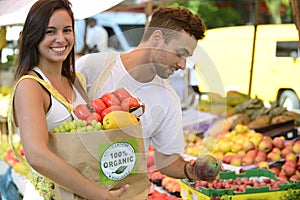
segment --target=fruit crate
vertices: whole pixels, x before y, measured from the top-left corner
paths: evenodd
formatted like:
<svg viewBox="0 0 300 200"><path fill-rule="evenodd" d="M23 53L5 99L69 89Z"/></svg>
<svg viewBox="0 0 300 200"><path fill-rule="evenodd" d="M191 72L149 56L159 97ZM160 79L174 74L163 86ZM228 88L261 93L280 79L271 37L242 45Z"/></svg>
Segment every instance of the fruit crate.
<svg viewBox="0 0 300 200"><path fill-rule="evenodd" d="M186 179L182 179L180 183L181 185L181 195L183 200L214 200L218 199L231 200L247 200L251 199L268 200L278 200L285 199L284 196L287 192L300 191L300 183L293 183L291 182L279 185L279 189L275 190L271 190L268 186L254 187L256 188L252 187L246 188L245 192L239 192L237 193L232 190L234 189L219 189L200 187L198 191L195 188L191 187L189 181ZM272 171L263 169L257 169L252 169L248 170L244 173L238 174L232 171L228 172L220 172L220 179L226 179L224 180L240 178L263 177L268 178L272 180L278 180Z"/></svg>

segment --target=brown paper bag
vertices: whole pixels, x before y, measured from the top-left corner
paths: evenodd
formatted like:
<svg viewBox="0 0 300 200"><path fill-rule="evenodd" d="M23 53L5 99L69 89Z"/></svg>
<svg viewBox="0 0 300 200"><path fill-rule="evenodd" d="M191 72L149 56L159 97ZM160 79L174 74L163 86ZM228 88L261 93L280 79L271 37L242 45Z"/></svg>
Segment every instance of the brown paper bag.
<svg viewBox="0 0 300 200"><path fill-rule="evenodd" d="M50 150L52 151L74 167L85 176L108 190L115 189L129 183L129 188L125 191L121 197L121 199L140 200L147 199L149 191L149 180L147 170L144 142L140 123L121 129L97 131L98 132L62 133L58 133L50 134L49 141Z"/></svg>

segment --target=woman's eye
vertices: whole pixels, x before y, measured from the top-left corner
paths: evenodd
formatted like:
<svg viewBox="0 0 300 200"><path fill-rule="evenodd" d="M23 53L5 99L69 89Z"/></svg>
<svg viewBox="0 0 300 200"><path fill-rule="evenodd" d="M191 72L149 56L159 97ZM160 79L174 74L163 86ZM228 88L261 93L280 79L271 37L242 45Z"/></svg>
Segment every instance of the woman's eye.
<svg viewBox="0 0 300 200"><path fill-rule="evenodd" d="M55 31L53 30L48 30L47 29L46 34L54 34Z"/></svg>
<svg viewBox="0 0 300 200"><path fill-rule="evenodd" d="M65 29L64 32L69 32L67 33L72 32L73 32L72 29Z"/></svg>

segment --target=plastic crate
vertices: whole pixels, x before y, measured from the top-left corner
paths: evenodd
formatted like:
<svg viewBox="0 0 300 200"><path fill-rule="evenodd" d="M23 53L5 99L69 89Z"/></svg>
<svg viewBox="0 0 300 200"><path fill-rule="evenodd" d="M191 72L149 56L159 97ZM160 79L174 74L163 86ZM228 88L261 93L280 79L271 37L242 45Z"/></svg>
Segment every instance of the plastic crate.
<svg viewBox="0 0 300 200"><path fill-rule="evenodd" d="M197 190L191 187L190 187L189 183L187 179L182 179L180 183L181 185L181 195L183 200L209 200L213 199L244 200L280 200L289 190L296 191L300 191L300 183L291 183L281 184L279 190L270 190L268 186L264 186L257 188L246 188L245 192L234 193L233 189L217 189L201 187ZM251 169L241 174L237 174L231 171L229 172L224 172L220 173L220 179L235 179L238 177L242 178L249 177L247 178L254 177L266 177L275 180L277 180L272 171L263 169Z"/></svg>

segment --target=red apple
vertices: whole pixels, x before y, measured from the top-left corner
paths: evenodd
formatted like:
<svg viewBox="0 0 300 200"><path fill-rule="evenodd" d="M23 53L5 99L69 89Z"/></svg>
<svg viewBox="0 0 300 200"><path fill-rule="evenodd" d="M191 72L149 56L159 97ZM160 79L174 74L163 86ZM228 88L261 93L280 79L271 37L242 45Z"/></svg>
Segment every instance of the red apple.
<svg viewBox="0 0 300 200"><path fill-rule="evenodd" d="M274 147L276 147L280 149L280 150L284 148L285 147L284 140L282 137L276 137L273 139L273 143Z"/></svg>
<svg viewBox="0 0 300 200"><path fill-rule="evenodd" d="M282 170L285 174L288 178L289 177L295 174L296 169L294 168L296 167L291 164L286 164L286 162L283 166L282 164Z"/></svg>
<svg viewBox="0 0 300 200"><path fill-rule="evenodd" d="M263 140L260 142L258 148L263 151L267 153L271 151L273 147L273 143L271 138L267 136L264 136Z"/></svg>
<svg viewBox="0 0 300 200"><path fill-rule="evenodd" d="M288 152L285 156L285 159L286 161L291 160L296 161L297 159L297 155L296 157L295 153L291 152L289 154Z"/></svg>
<svg viewBox="0 0 300 200"><path fill-rule="evenodd" d="M258 152L255 158L255 163L259 163L260 162L268 160L267 159L267 153L261 150L258 150Z"/></svg>
<svg viewBox="0 0 300 200"><path fill-rule="evenodd" d="M285 158L284 157L288 154L293 152L292 151L290 147L287 146L281 150L281 157Z"/></svg>
<svg viewBox="0 0 300 200"><path fill-rule="evenodd" d="M274 172L275 176L278 176L280 172L280 170L276 167L271 167L270 170Z"/></svg>
<svg viewBox="0 0 300 200"><path fill-rule="evenodd" d="M297 141L296 141L292 147L292 151L297 154L300 154L300 140L299 140Z"/></svg>

